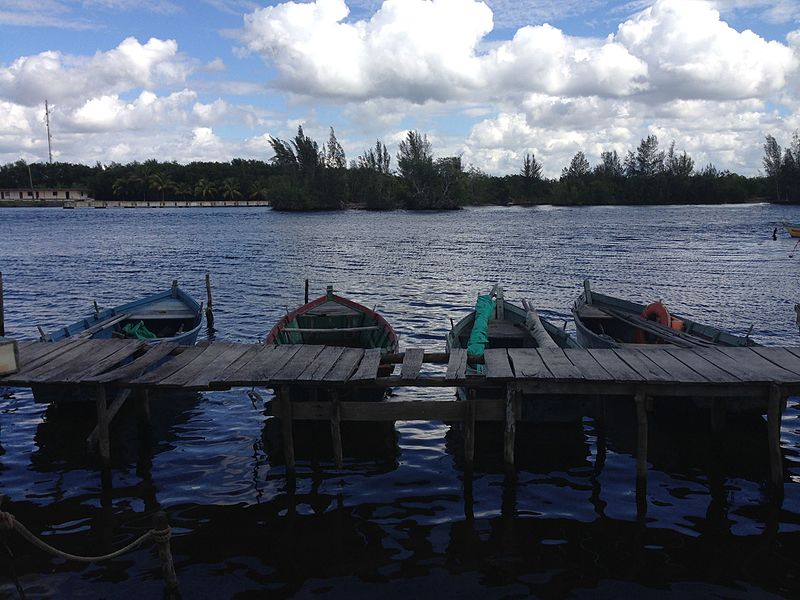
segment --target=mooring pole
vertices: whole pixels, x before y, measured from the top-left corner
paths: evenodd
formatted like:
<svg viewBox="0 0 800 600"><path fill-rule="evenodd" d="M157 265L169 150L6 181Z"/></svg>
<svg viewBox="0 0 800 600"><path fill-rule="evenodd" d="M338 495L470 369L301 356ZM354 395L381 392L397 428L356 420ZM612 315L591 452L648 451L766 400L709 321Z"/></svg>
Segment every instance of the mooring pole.
<svg viewBox="0 0 800 600"><path fill-rule="evenodd" d="M476 390L472 388L468 390L468 396L465 403L464 428L464 459L466 468L471 470L474 459L475 435L476 399Z"/></svg>
<svg viewBox="0 0 800 600"><path fill-rule="evenodd" d="M648 424L647 404L647 399L644 390L637 390L635 397L636 410L637 416L637 461L636 472L637 480L641 480L646 479L647 473Z"/></svg>
<svg viewBox="0 0 800 600"><path fill-rule="evenodd" d="M518 391L514 385L508 384L507 391L505 417L504 446L504 460L507 467L513 467L514 463L514 454L515 446L517 401Z"/></svg>
<svg viewBox="0 0 800 600"><path fill-rule="evenodd" d="M153 522L153 529L157 532L155 540L157 542L159 558L161 565L163 575L168 593L172 596L178 589L178 582L175 570L170 544L171 532L166 515L163 511L159 511L154 515Z"/></svg>
<svg viewBox="0 0 800 600"><path fill-rule="evenodd" d="M210 274L206 272L205 277L205 281L207 294L206 317L207 326L209 329L213 328L214 323L213 308Z"/></svg>
<svg viewBox="0 0 800 600"><path fill-rule="evenodd" d="M308 305L309 299L309 280L307 279L305 280L305 284L304 303Z"/></svg>
<svg viewBox="0 0 800 600"><path fill-rule="evenodd" d="M4 320L4 311L3 288L3 276L1 271L0 274L0 337L3 337L5 335Z"/></svg>

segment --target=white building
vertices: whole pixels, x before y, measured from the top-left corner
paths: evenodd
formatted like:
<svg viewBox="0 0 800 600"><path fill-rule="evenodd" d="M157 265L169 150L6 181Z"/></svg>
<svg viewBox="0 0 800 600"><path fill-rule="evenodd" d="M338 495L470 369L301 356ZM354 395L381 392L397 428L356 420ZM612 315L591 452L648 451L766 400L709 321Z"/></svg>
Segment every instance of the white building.
<svg viewBox="0 0 800 600"><path fill-rule="evenodd" d="M13 189L0 189L0 202L32 202L39 201L58 202L66 200L82 200L91 199L89 192L83 189L44 189L17 188Z"/></svg>

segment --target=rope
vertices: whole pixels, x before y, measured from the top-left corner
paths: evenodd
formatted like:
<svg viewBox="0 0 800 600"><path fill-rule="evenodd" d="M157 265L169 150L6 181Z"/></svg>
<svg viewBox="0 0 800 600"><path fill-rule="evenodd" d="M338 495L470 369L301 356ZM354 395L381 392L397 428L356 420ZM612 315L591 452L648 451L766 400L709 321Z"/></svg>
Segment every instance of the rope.
<svg viewBox="0 0 800 600"><path fill-rule="evenodd" d="M80 556L61 551L39 539L9 513L0 511L0 529L14 530L39 549L52 555L67 560L86 563L99 562L116 558L137 548L151 538L158 543L168 542L171 537L170 529L158 530L152 529L121 549L105 555L95 556Z"/></svg>

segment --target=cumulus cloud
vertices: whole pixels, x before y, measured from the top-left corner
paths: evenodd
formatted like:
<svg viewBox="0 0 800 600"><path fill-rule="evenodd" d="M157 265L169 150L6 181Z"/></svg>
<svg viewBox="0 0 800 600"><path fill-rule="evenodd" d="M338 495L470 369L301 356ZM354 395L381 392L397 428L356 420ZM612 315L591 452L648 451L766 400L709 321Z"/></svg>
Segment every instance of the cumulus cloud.
<svg viewBox="0 0 800 600"><path fill-rule="evenodd" d="M116 93L138 87L151 88L161 85L173 85L184 81L192 69L188 61L179 55L176 41L153 38L142 44L134 38L127 38L115 48L107 52L99 52L90 57L66 55L56 51L48 51L32 56L20 57L7 66L0 66L0 96L17 103L29 106L40 104L45 97L57 102L67 100L90 97L105 93Z"/></svg>
<svg viewBox="0 0 800 600"><path fill-rule="evenodd" d="M289 2L257 10L246 16L241 38L247 51L257 53L279 70L279 84L293 93L351 100L393 98L419 102L474 98L502 98L513 92L615 97L649 95L659 98L701 98L732 99L754 97L779 90L798 65L797 57L785 43L769 42L750 31L738 32L727 25L712 4L704 1L660 0L622 24L616 33L605 38L573 37L548 24L521 27L510 40L486 46L484 38L493 28L493 15L487 4L473 0L386 0L369 20L348 21L349 10L344 0L317 0L308 4Z"/></svg>

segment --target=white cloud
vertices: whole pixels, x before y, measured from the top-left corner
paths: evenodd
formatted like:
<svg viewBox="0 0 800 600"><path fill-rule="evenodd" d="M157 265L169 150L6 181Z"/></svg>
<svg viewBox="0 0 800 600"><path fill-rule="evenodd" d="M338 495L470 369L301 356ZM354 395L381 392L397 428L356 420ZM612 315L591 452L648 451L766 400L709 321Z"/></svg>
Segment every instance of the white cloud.
<svg viewBox="0 0 800 600"><path fill-rule="evenodd" d="M161 85L173 85L183 83L193 67L179 54L175 40L160 40L153 37L143 45L134 38L127 38L115 48L107 52L99 52L90 57L67 55L57 51L48 51L32 56L20 57L7 66L0 66L0 97L25 105L38 105L45 99L69 102L99 95L118 93L139 87L152 88Z"/></svg>
<svg viewBox="0 0 800 600"><path fill-rule="evenodd" d="M188 90L184 90L161 98L151 92L143 91L133 102L124 102L117 95L93 98L89 100L67 117L66 126L72 131L102 131L151 128L160 124L168 123L172 125L185 119L186 110L196 98L196 94Z"/></svg>
<svg viewBox="0 0 800 600"><path fill-rule="evenodd" d="M348 21L349 9L343 0L318 0L301 4L289 2L257 10L246 16L241 38L248 51L258 53L280 72L279 84L291 92L311 96L356 100L391 98L415 102L504 98L515 92L609 97L648 94L658 98L701 98L732 99L754 97L779 90L798 67L798 60L786 45L765 40L750 31L739 32L729 27L710 3L703 1L659 0L621 25L617 33L606 38L573 37L550 25L521 27L511 40L490 44L488 52L481 53L485 36L493 29L492 12L484 3L473 0L387 0L369 20Z"/></svg>

